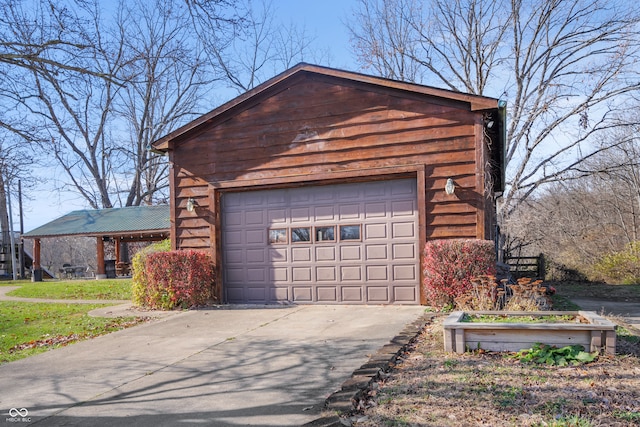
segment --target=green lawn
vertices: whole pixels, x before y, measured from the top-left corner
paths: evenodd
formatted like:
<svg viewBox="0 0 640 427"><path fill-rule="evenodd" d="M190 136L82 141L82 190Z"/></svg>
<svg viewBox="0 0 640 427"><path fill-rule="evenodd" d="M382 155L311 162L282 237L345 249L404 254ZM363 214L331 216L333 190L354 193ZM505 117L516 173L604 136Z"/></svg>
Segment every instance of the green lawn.
<svg viewBox="0 0 640 427"><path fill-rule="evenodd" d="M87 313L96 308L105 306L109 304L90 304L33 303L27 302L0 301L0 363L4 363L19 359L80 340L90 338L128 327L144 321L146 319L132 317L106 318L90 317Z"/></svg>
<svg viewBox="0 0 640 427"><path fill-rule="evenodd" d="M88 316L88 312L96 308L110 305L108 304L78 304L0 301L0 364L19 359L80 340L94 337L131 326L146 320L145 318L126 317L114 318L101 318ZM0 286L21 286L12 292L8 295L35 298L127 300L131 299L131 279L116 279L118 280L54 281L35 282L25 281L1 281Z"/></svg>
<svg viewBox="0 0 640 427"><path fill-rule="evenodd" d="M131 300L131 279L115 279L97 280L92 280L47 281L40 282L20 281L2 281L0 285L11 286L21 286L20 288L9 293L6 295L19 297L61 299L90 299L119 300Z"/></svg>

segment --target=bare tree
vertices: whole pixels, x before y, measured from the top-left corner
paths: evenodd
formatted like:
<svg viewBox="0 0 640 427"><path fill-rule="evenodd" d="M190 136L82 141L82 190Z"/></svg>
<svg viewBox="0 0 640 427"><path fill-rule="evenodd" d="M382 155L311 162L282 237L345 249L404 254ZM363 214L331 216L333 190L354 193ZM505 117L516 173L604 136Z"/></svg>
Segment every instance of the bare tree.
<svg viewBox="0 0 640 427"><path fill-rule="evenodd" d="M419 0L361 0L349 28L362 65L375 68L382 75L444 86L454 90L483 95L503 96L510 99L507 135L507 189L499 209L505 217L543 185L560 179L598 151L607 148L590 145L601 132L617 125L613 114L624 107L625 95L640 90L638 51L640 46L639 13L635 4L619 0L546 0L539 2L520 0L432 0L427 10Z"/></svg>
<svg viewBox="0 0 640 427"><path fill-rule="evenodd" d="M32 31L26 23L57 21L56 10L73 10L71 22L75 28L67 42L83 46L81 55L62 55L54 50L41 50L36 58L23 57L21 67L7 66L0 102L12 112L1 119L6 128L39 147L41 161L50 162L52 158L67 176L60 188L74 191L81 195L92 208L107 208L119 205L137 205L166 197L167 180L165 159L147 151L149 143L196 115L199 96L211 81L206 72L206 64L200 58L198 44L191 39L189 8L181 1L164 2L151 8L144 2L121 3L115 11L103 11L97 1L70 0L69 9L59 5L49 11L44 0L36 12L15 8L15 21L6 23L14 34ZM68 66L61 67L55 62L62 58ZM77 70L96 70L89 73Z"/></svg>
<svg viewBox="0 0 640 427"><path fill-rule="evenodd" d="M84 31L85 22L81 15L76 13L77 7L87 2L83 0L79 0L69 3L56 1L0 0L0 62L11 67L15 67L32 70L35 63L61 70L72 71L78 73L87 74L108 79L112 77L98 69L79 67L74 59L91 54L93 47L93 42Z"/></svg>
<svg viewBox="0 0 640 427"><path fill-rule="evenodd" d="M551 184L518 206L509 219L510 240L509 244L512 250L522 249L531 252L543 252L556 262L593 277L593 267L605 254L623 251L630 243L640 241L640 141L637 136L640 129L640 117L634 108L621 117L620 122L627 124L607 132L599 145L608 149L598 152L583 163L580 170L573 171L562 180Z"/></svg>
<svg viewBox="0 0 640 427"><path fill-rule="evenodd" d="M194 19L200 40L212 64L226 84L240 93L247 91L276 74L309 57L317 58L323 53L311 47L315 38L308 35L306 29L293 23L283 24L277 20L278 13L273 3L268 1L255 2L245 0L238 9L238 17L234 20L209 20L210 13L204 13L202 9L194 8ZM230 21L236 25L230 26ZM200 7L204 6L196 2Z"/></svg>
<svg viewBox="0 0 640 427"><path fill-rule="evenodd" d="M148 150L151 143L193 117L199 112L202 96L210 87L213 80L210 76L210 70L202 57L201 48L188 29L191 23L186 7L174 2L162 3L153 8L145 8L146 2L122 3L118 23L118 35L128 59L122 70L127 82L126 86L119 91L115 109L119 118L127 129L118 148L118 155L125 159L120 168L115 168L114 173L126 179L113 179L117 194L122 196L121 204L127 206L151 203L168 197L168 165L165 158Z"/></svg>

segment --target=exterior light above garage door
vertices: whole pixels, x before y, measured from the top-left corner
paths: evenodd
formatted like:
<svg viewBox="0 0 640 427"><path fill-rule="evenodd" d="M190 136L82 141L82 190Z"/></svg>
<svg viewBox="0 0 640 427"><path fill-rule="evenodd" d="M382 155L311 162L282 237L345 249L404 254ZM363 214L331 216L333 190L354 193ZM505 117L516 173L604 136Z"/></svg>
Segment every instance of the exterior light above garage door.
<svg viewBox="0 0 640 427"><path fill-rule="evenodd" d="M186 204L186 208L188 212L194 212L195 208L197 204L195 200L194 199L190 197L187 202Z"/></svg>
<svg viewBox="0 0 640 427"><path fill-rule="evenodd" d="M445 191L447 195L453 195L455 191L455 186L454 182L452 178L448 178L445 185Z"/></svg>

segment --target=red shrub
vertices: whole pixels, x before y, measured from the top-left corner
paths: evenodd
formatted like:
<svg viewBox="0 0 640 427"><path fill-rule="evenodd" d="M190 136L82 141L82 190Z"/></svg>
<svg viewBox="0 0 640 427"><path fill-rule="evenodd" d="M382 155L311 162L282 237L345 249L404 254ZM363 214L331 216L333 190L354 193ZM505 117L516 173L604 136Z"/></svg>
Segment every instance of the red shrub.
<svg viewBox="0 0 640 427"><path fill-rule="evenodd" d="M202 305L210 302L213 297L213 291L215 280L214 264L210 256L201 252L184 250L186 251L176 251L153 253L147 255L145 266L148 284L148 303L151 308L170 309L181 307L185 308Z"/></svg>
<svg viewBox="0 0 640 427"><path fill-rule="evenodd" d="M471 239L453 239L451 240L433 240L426 243L423 261L424 275L424 291L429 304L438 308L453 304L455 298L461 295L469 289L473 278L485 275L495 275L496 263L494 243L490 241Z"/></svg>

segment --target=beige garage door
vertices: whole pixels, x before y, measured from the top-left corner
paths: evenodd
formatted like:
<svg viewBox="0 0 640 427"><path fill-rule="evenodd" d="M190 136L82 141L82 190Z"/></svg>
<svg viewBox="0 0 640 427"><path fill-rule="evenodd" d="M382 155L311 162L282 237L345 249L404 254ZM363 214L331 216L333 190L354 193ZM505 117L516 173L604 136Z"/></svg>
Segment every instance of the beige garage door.
<svg viewBox="0 0 640 427"><path fill-rule="evenodd" d="M300 303L390 304L419 304L418 214L415 179L396 180L272 190L231 193L223 194L222 201L223 290L227 303L275 303L288 301Z"/></svg>

